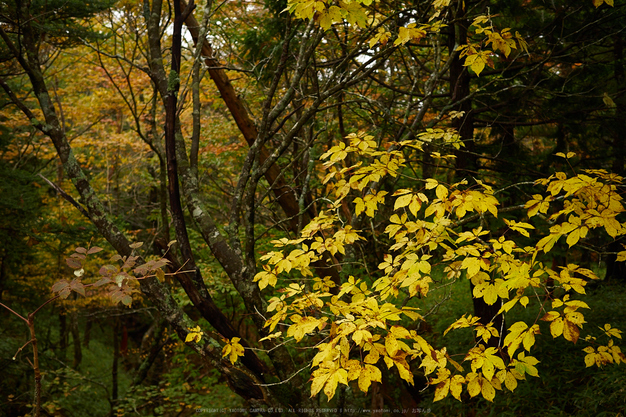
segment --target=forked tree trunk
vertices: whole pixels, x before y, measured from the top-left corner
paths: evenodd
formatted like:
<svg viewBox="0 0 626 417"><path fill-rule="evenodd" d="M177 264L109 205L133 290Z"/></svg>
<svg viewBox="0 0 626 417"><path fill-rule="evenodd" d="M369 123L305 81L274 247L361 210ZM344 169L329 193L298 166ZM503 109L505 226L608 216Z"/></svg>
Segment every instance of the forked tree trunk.
<svg viewBox="0 0 626 417"><path fill-rule="evenodd" d="M470 95L470 84L471 78L467 67L463 67L463 63L458 54L450 66L450 89L452 96L452 102L460 102L453 110L465 112L463 116L452 121L465 145L465 149L457 153L455 177L457 181L476 175L478 170L477 159L475 155L474 126L471 100L466 98ZM481 323L486 324L492 321L502 337L501 331L504 327L503 316L497 314L501 306L501 298L492 305L488 305L483 298L473 298L474 285L470 282L470 291L472 295L474 311L474 315L480 318ZM470 23L464 15L465 11L460 7L455 9L461 14L456 18L457 23L450 26L449 47L451 51L457 43L460 45L467 44L467 30ZM492 337L487 345L495 347L499 346L500 338Z"/></svg>

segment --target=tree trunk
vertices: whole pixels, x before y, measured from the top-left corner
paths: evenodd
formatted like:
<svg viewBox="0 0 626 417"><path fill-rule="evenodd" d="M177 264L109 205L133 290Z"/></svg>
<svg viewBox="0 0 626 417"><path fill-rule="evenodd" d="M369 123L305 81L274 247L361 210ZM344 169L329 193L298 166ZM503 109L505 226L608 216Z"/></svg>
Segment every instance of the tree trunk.
<svg viewBox="0 0 626 417"><path fill-rule="evenodd" d="M623 93L615 98L614 102L616 106L615 111L615 122L613 136L613 145L614 157L612 169L613 173L624 176L625 170L626 140L626 98ZM614 73L617 86L624 87L626 80L624 66L624 54L623 52L624 42L621 34L617 34L614 40Z"/></svg>
<svg viewBox="0 0 626 417"><path fill-rule="evenodd" d="M77 311L73 311L70 316L70 331L72 336L73 346L73 358L72 369L78 369L82 361L82 353L80 336L78 322L78 315Z"/></svg>
<svg viewBox="0 0 626 417"><path fill-rule="evenodd" d="M113 356L111 376L112 378L111 403L111 415L113 415L116 405L118 401L118 366L120 354L119 345L119 340L120 322L119 318L115 318L114 324L112 328L113 330Z"/></svg>
<svg viewBox="0 0 626 417"><path fill-rule="evenodd" d="M144 337L147 339L151 338L152 340L150 344L148 352L144 360L139 367L132 383L132 388L142 383L146 378L150 369L154 363L166 342L167 341L162 341L166 328L165 323L160 320L155 324L156 328L151 328ZM144 340L144 342L148 342L150 340Z"/></svg>
<svg viewBox="0 0 626 417"><path fill-rule="evenodd" d="M377 416L381 414L379 410L382 410L384 407L384 398L382 390L382 385L377 382L372 382L371 389L371 416Z"/></svg>
<svg viewBox="0 0 626 417"><path fill-rule="evenodd" d="M62 312L59 316L59 336L60 334L59 343L59 348L57 354L59 360L65 362L67 355L68 334L67 323L67 316Z"/></svg>
<svg viewBox="0 0 626 417"><path fill-rule="evenodd" d="M613 126L613 157L612 170L614 174L624 176L625 172L626 136L626 96L623 93L615 98L615 116ZM624 250L624 239L609 243L608 251L612 253L606 257L606 271L605 280L626 282L626 262L616 262L617 256L615 253ZM615 80L618 86L623 86L626 81L624 67L623 40L621 34L614 37L614 70Z"/></svg>
<svg viewBox="0 0 626 417"><path fill-rule="evenodd" d="M89 347L90 340L91 336L91 332L93 325L93 320L89 318L88 318L86 322L85 329L83 337L83 346L88 347Z"/></svg>
<svg viewBox="0 0 626 417"><path fill-rule="evenodd" d="M457 153L455 172L456 182L468 177L475 176L478 172L478 164L474 140L474 125L471 100L466 98L470 95L470 84L471 78L467 67L463 67L463 62L457 54L450 67L450 89L453 103L458 103L453 110L464 112L463 116L452 121L465 145L465 149ZM504 326L503 316L497 314L501 306L500 298L492 305L488 305L483 298L474 298L473 293L474 286L470 281L470 291L472 295L474 311L474 315L480 318L480 322L485 325L492 321L500 333ZM461 45L467 44L467 30L470 24L466 17L462 8L456 8L461 15L456 16L457 23L450 26L449 47L451 52L457 43ZM499 346L500 338L492 337L489 341L488 346Z"/></svg>

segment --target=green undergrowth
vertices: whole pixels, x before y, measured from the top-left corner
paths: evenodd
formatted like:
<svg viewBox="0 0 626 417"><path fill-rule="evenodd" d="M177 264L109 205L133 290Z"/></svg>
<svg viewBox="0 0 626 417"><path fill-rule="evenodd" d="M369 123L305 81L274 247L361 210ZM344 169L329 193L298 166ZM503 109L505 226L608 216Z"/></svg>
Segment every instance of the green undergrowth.
<svg viewBox="0 0 626 417"><path fill-rule="evenodd" d="M42 377L42 416L101 417L115 415L166 416L191 415L198 409L234 408L243 406L241 398L230 390L226 382L216 370L208 369L197 355L192 354L174 339L162 351L150 370L145 381L134 389L130 389L137 365L142 359L134 342L128 340L128 351L118 359L117 382L117 403L113 404L112 398L113 352L111 328L104 325L108 318L102 319L102 326L97 323L93 324L89 344L84 343L85 320L79 320L82 359L77 369L71 368L74 360L73 341L70 335L64 358L59 349L59 320L56 314L43 314L36 320L40 366ZM28 340L28 328L15 316L3 314L3 323L0 327L0 417L31 415L34 389L34 374L31 366L32 350L29 345L18 351Z"/></svg>
<svg viewBox="0 0 626 417"><path fill-rule="evenodd" d="M571 297L585 301L592 309L584 311L586 322L581 330L581 337L575 345L561 337L554 339L551 334L548 323L538 320L544 315L538 313L538 300L533 298L525 310L519 305L506 315L507 327L520 320L530 324L538 322L542 333L536 336L537 341L530 354L536 357L540 362L537 366L539 378L527 376L525 381L520 381L516 390L512 393L505 388L497 392L493 403L481 398L470 399L467 393L463 392L462 403L450 396L441 401L433 403L434 390L432 386L420 406L431 409L432 415L443 416L592 416L622 416L626 414L626 364L586 367L584 360L586 353L581 350L589 344L582 339L587 335L597 337L599 344L606 344L607 340L599 328L606 323L626 332L626 287L618 284L602 284L585 295L572 294ZM468 280L459 280L445 290L452 291L455 302L443 303L428 320L438 340L437 346L447 346L450 354L466 351L475 343L471 329L450 331L445 337L440 337L447 327L464 314L471 314L473 310ZM442 299L444 289L439 289L428 295L432 306ZM624 352L626 345L623 340L614 339ZM460 363L464 357L452 356Z"/></svg>

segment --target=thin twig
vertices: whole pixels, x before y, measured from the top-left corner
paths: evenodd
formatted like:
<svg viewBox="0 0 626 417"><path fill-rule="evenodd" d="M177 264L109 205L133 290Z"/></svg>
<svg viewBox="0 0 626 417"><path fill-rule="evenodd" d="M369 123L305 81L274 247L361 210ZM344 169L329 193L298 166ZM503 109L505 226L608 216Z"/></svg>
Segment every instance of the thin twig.
<svg viewBox="0 0 626 417"><path fill-rule="evenodd" d="M86 217L91 220L91 218L87 210L81 205L72 197L67 193L58 185L48 179L40 173L37 175L45 181L58 193L67 201L74 206Z"/></svg>
<svg viewBox="0 0 626 417"><path fill-rule="evenodd" d="M308 367L310 367L310 365L306 365L306 366L295 372L292 376L287 379L286 380L275 383L265 384L257 384L255 385L266 387L280 385L288 382L298 374Z"/></svg>

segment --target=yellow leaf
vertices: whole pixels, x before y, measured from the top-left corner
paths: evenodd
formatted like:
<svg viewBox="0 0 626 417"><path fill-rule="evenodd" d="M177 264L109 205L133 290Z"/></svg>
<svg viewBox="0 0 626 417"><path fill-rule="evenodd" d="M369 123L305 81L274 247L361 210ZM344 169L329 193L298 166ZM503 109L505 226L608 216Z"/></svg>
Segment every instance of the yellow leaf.
<svg viewBox="0 0 626 417"><path fill-rule="evenodd" d="M385 346L387 354L391 357L395 356L399 348L399 347L398 343L396 339L392 334L388 334L386 338L385 339Z"/></svg>
<svg viewBox="0 0 626 417"><path fill-rule="evenodd" d="M314 377L312 381L311 392L311 397L313 397L319 393L319 392L323 387L330 376L330 375L331 374L327 373L315 378Z"/></svg>
<svg viewBox="0 0 626 417"><path fill-rule="evenodd" d="M514 353L522 342L523 338L523 334L529 326L525 323L521 321L515 323L509 328L509 332L505 338L503 344L507 349L509 356L513 356Z"/></svg>
<svg viewBox="0 0 626 417"><path fill-rule="evenodd" d="M323 343L318 346L318 353L314 357L312 361L312 367L318 366L321 362L322 365L330 363L332 364L334 359L339 356L339 355L335 348L337 346L333 343Z"/></svg>
<svg viewBox="0 0 626 417"><path fill-rule="evenodd" d="M356 330L352 335L353 340L358 346L362 346L365 341L371 341L372 337L372 335L369 331L365 330Z"/></svg>
<svg viewBox="0 0 626 417"><path fill-rule="evenodd" d="M491 284L487 284L484 291L483 292L483 298L485 302L489 305L494 305L498 298L498 294L497 290L496 285Z"/></svg>
<svg viewBox="0 0 626 417"><path fill-rule="evenodd" d="M259 342L266 340L269 340L280 337L282 334L282 332L280 331L275 333L274 333L260 339Z"/></svg>
<svg viewBox="0 0 626 417"><path fill-rule="evenodd" d="M449 370L446 368L440 368L437 373L437 378L431 379L430 384L437 384L444 381L449 378L451 374Z"/></svg>
<svg viewBox="0 0 626 417"><path fill-rule="evenodd" d="M409 193L401 196L396 199L394 206L394 211L400 208L408 206L411 202L413 195Z"/></svg>
<svg viewBox="0 0 626 417"><path fill-rule="evenodd" d="M418 40L426 35L426 31L422 28L416 28L414 23L409 25L406 27L400 27L399 29L398 38L394 42L394 46L403 45L408 42L412 40Z"/></svg>
<svg viewBox="0 0 626 417"><path fill-rule="evenodd" d="M568 321L581 327L585 322L583 314L579 312L570 312L565 315L567 321Z"/></svg>
<svg viewBox="0 0 626 417"><path fill-rule="evenodd" d="M473 317L472 315L468 315L470 316L466 318L464 314L462 317L453 323L445 330L443 335L445 336L450 330L463 328L472 326L476 325L478 321L481 318L477 317Z"/></svg>
<svg viewBox="0 0 626 417"><path fill-rule="evenodd" d="M426 179L426 184L425 188L428 189L433 189L437 187L439 183L438 182L436 179L428 178L430 179Z"/></svg>
<svg viewBox="0 0 626 417"><path fill-rule="evenodd" d="M537 248L544 251L544 253L548 253L559 239L562 235L563 234L557 233L551 233L550 235L546 236L540 240L537 244Z"/></svg>
<svg viewBox="0 0 626 417"><path fill-rule="evenodd" d="M615 108L616 106L616 105L609 95L605 92L603 94L603 101L605 105L609 108Z"/></svg>
<svg viewBox="0 0 626 417"><path fill-rule="evenodd" d="M414 339L418 344L421 350L421 351L430 356L432 356L433 348L429 345L427 341L420 336L415 334L413 336Z"/></svg>
<svg viewBox="0 0 626 417"><path fill-rule="evenodd" d="M506 372L506 373L504 381L506 386L510 391L514 391L517 386L517 380L513 375L511 372Z"/></svg>
<svg viewBox="0 0 626 417"><path fill-rule="evenodd" d="M493 379L495 373L495 369L504 369L505 365L502 359L498 356L496 356L496 348L487 348L484 353L484 360L482 368L483 375L489 380Z"/></svg>
<svg viewBox="0 0 626 417"><path fill-rule="evenodd" d="M516 31L515 36L516 39L519 45L520 49L524 50L527 54L528 52L528 45L527 43L522 36L518 31Z"/></svg>
<svg viewBox="0 0 626 417"><path fill-rule="evenodd" d="M359 378L362 370L361 365L361 361L353 359L348 360L343 362L344 363L343 367L347 372L348 382Z"/></svg>
<svg viewBox="0 0 626 417"><path fill-rule="evenodd" d="M437 196L440 200L444 200L447 197L448 193L448 189L444 186L440 184L436 187L436 191L435 191Z"/></svg>
<svg viewBox="0 0 626 417"><path fill-rule="evenodd" d="M411 385L414 385L413 375L408 364L404 358L400 360L396 357L397 358L392 358L393 362L398 370L399 376Z"/></svg>
<svg viewBox="0 0 626 417"><path fill-rule="evenodd" d="M418 196L413 196L413 197L410 204L409 205L409 209L411 213L415 216L417 216L418 211L420 210L422 201L420 200ZM625 259L626 257L626 251L624 251Z"/></svg>
<svg viewBox="0 0 626 417"><path fill-rule="evenodd" d="M538 371L534 366L540 362L535 358L531 356L526 356L522 351L518 356L518 360L514 361L517 372L518 372L522 375L526 373L532 376L538 377Z"/></svg>
<svg viewBox="0 0 626 417"><path fill-rule="evenodd" d="M338 384L341 383L348 386L347 370L341 368L337 369L335 368L336 364L333 362L326 362L312 373L312 378L313 380L311 390L311 397L315 396L323 386L324 392L327 396L329 400L333 398Z"/></svg>
<svg viewBox="0 0 626 417"><path fill-rule="evenodd" d="M363 7L360 3L356 2L349 2L343 3L342 1L341 7L345 12L345 17L349 24L353 26L357 26L363 28L367 25L368 19L367 11ZM364 1L363 4L367 4Z"/></svg>
<svg viewBox="0 0 626 417"><path fill-rule="evenodd" d="M451 378L450 387L450 392L454 398L455 398L460 401L461 401L462 385L465 381L464 377L460 375L456 375Z"/></svg>
<svg viewBox="0 0 626 417"><path fill-rule="evenodd" d="M438 384L435 391L434 402L438 401L444 398L448 395L450 387L451 380L448 378Z"/></svg>
<svg viewBox="0 0 626 417"><path fill-rule="evenodd" d="M618 262L622 262L626 261L626 249L625 251L621 251L617 253L617 256L616 261Z"/></svg>
<svg viewBox="0 0 626 417"><path fill-rule="evenodd" d="M476 275L480 270L480 263L478 258L472 257L466 257L463 261L461 267L462 269L466 269L467 271L467 276L471 278L472 277Z"/></svg>
<svg viewBox="0 0 626 417"><path fill-rule="evenodd" d="M481 377L481 392L484 398L491 402L492 402L495 397L495 390L492 384L486 379Z"/></svg>
<svg viewBox="0 0 626 417"><path fill-rule="evenodd" d="M530 352L531 347L535 344L535 339L534 332L530 331L527 331L525 335L523 341L523 343L524 349Z"/></svg>
<svg viewBox="0 0 626 417"><path fill-rule="evenodd" d="M377 349L372 349L364 359L364 362L368 364L375 364L379 361L380 355Z"/></svg>
<svg viewBox="0 0 626 417"><path fill-rule="evenodd" d="M336 162L345 159L347 156L347 152L345 151L346 147L345 143L341 142L338 145L334 146L329 150L320 156L320 159L325 159L329 157L331 162Z"/></svg>
<svg viewBox="0 0 626 417"><path fill-rule="evenodd" d="M399 33L398 37L394 42L394 46L402 45L406 43L410 40L410 32L405 27L401 27L400 29L399 27Z"/></svg>
<svg viewBox="0 0 626 417"><path fill-rule="evenodd" d="M472 398L478 395L481 391L480 378L476 373L473 372L467 375L468 380L469 380L467 389L469 394Z"/></svg>
<svg viewBox="0 0 626 417"><path fill-rule="evenodd" d="M155 272L155 274L159 280L159 281L164 282L165 282L165 274L163 270L159 268Z"/></svg>
<svg viewBox="0 0 626 417"><path fill-rule="evenodd" d="M568 320L564 320L563 333L564 338L574 343L576 343L579 337L580 333L580 331L577 325L573 323Z"/></svg>
<svg viewBox="0 0 626 417"><path fill-rule="evenodd" d="M355 213L358 217L365 209L365 204L363 199L359 197L357 197L353 202L355 205Z"/></svg>
<svg viewBox="0 0 626 417"><path fill-rule="evenodd" d="M550 328L551 333L554 339L555 338L559 336L563 333L564 327L564 320L560 317L558 317L551 323Z"/></svg>
<svg viewBox="0 0 626 417"><path fill-rule="evenodd" d="M367 364L361 369L358 381L359 388L362 392L367 393L372 381L382 382L382 376L381 372L377 367Z"/></svg>
<svg viewBox="0 0 626 417"><path fill-rule="evenodd" d="M613 359L616 364L619 364L623 362L626 363L626 355L624 355L621 351L620 347L618 346L613 345L613 341L611 339L608 344L609 346L608 345L609 350L612 355Z"/></svg>
<svg viewBox="0 0 626 417"><path fill-rule="evenodd" d="M557 318L560 317L560 313L556 311L551 311L547 313L541 318L541 320L546 321L553 321Z"/></svg>
<svg viewBox="0 0 626 417"><path fill-rule="evenodd" d="M516 297L511 300L507 302L502 306L498 312L498 314L501 314L502 312L506 312L510 311L519 300L520 299Z"/></svg>
<svg viewBox="0 0 626 417"><path fill-rule="evenodd" d="M527 296L523 296L520 300L520 302L525 308L528 305L529 301L528 297Z"/></svg>
<svg viewBox="0 0 626 417"><path fill-rule="evenodd" d="M336 6L330 6L327 12L324 9L320 10L321 14L319 21L322 29L326 30L330 29L331 25L338 22L342 21L341 9ZM322 2L317 2L320 3Z"/></svg>
<svg viewBox="0 0 626 417"><path fill-rule="evenodd" d="M577 243L580 238L581 232L581 228L578 228L571 232L568 236L566 240L566 243L571 247Z"/></svg>
<svg viewBox="0 0 626 417"><path fill-rule="evenodd" d="M340 342L340 351L343 357L347 359L349 358L350 346L348 339L344 336L342 336Z"/></svg>

